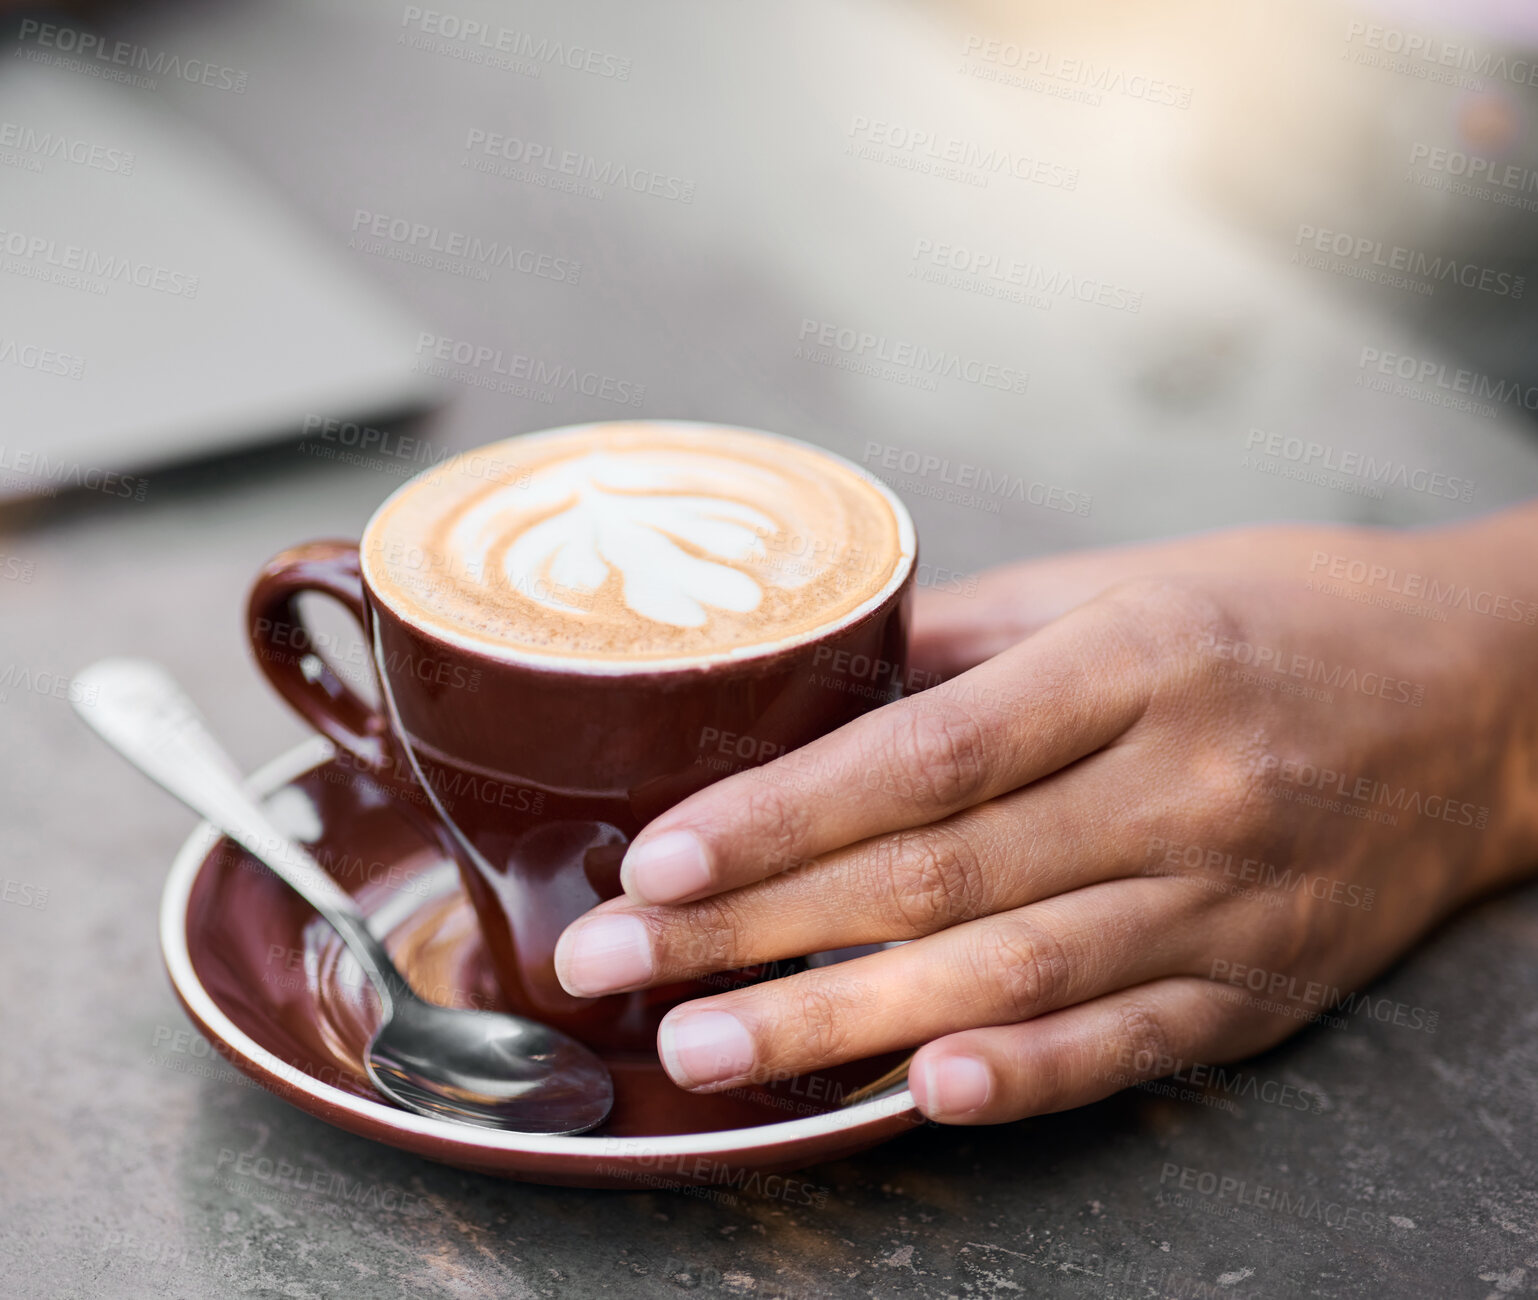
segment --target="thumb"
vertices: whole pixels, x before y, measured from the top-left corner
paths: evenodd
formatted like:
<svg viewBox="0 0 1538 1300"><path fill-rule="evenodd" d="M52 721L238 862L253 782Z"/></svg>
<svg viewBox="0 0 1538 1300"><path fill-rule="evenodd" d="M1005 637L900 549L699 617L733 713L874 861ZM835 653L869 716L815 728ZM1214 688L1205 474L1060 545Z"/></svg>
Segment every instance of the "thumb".
<svg viewBox="0 0 1538 1300"><path fill-rule="evenodd" d="M956 590L920 589L915 596L910 658L916 670L945 679L969 669L1016 644L1064 614L1119 583L1156 574L1199 573L1218 575L1297 575L1309 552L1329 537L1348 538L1349 530L1272 525L1221 531L1164 541L1077 551L1017 562L986 571Z"/></svg>

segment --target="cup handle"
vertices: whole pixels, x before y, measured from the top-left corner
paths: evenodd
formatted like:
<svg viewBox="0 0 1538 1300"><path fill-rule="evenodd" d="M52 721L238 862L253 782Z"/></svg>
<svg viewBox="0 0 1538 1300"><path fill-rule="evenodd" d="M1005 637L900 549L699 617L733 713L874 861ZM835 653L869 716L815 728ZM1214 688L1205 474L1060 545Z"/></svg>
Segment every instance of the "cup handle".
<svg viewBox="0 0 1538 1300"><path fill-rule="evenodd" d="M357 620L368 644L372 635L372 618L365 598L358 544L337 540L310 542L281 552L264 566L251 589L247 610L249 639L259 668L280 696L319 732L374 772L387 768L391 759L390 731L386 716L352 690L326 661L299 611L299 596L310 592L336 600Z"/></svg>

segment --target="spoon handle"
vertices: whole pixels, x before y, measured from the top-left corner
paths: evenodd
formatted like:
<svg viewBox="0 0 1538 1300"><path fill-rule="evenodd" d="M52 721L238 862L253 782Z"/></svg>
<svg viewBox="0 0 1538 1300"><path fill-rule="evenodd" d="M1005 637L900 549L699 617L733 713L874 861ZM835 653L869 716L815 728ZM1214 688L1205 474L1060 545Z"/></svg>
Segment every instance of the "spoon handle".
<svg viewBox="0 0 1538 1300"><path fill-rule="evenodd" d="M237 766L216 740L192 702L164 668L148 660L113 658L97 662L76 675L69 697L83 720L140 770L263 863L304 898L337 930L382 998L387 1018L399 1000L412 994L351 896L341 889L302 847L276 827L243 785Z"/></svg>

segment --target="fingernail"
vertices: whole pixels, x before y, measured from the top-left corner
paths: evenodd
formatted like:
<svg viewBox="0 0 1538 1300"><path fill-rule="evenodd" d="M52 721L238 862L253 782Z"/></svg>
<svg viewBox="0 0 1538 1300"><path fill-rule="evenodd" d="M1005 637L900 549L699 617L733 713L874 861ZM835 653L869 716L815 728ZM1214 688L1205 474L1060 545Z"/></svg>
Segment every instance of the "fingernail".
<svg viewBox="0 0 1538 1300"><path fill-rule="evenodd" d="M653 964L649 935L645 924L634 915L610 914L597 916L574 924L562 934L555 951L555 964L559 980L568 993L581 997L592 997L644 984L652 976Z"/></svg>
<svg viewBox="0 0 1538 1300"><path fill-rule="evenodd" d="M644 903L667 903L679 900L706 889L712 880L703 844L694 833L680 830L667 832L633 847L627 853L621 865L621 882L627 893Z"/></svg>
<svg viewBox="0 0 1538 1300"><path fill-rule="evenodd" d="M917 1099L926 1114L935 1119L962 1118L981 1109L990 1099L993 1088L991 1071L984 1061L971 1056L944 1056L937 1060L926 1060L920 1064Z"/></svg>
<svg viewBox="0 0 1538 1300"><path fill-rule="evenodd" d="M664 1019L659 1031L659 1053L670 1076L680 1086L690 1088L732 1080L747 1075L752 1069L756 1054L753 1039L742 1023L733 1014L717 1011L702 1011Z"/></svg>

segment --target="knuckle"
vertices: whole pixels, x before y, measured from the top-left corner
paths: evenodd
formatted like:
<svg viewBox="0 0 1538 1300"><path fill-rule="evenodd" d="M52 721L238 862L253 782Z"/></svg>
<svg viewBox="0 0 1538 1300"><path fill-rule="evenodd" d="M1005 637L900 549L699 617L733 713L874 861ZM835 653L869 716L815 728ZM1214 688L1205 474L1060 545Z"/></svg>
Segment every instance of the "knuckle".
<svg viewBox="0 0 1538 1300"><path fill-rule="evenodd" d="M1262 760L1269 743L1263 733L1254 733L1228 755L1207 754L1198 783L1194 813L1205 827L1224 827L1228 841L1243 846L1250 855L1285 861L1295 856L1303 826L1301 819L1283 816L1272 791L1272 779Z"/></svg>
<svg viewBox="0 0 1538 1300"><path fill-rule="evenodd" d="M775 870L797 864L801 856L798 847L804 841L806 829L805 801L787 793L767 777L759 775L761 770L750 774L742 789L741 824L750 830L744 851L751 852L760 864Z"/></svg>
<svg viewBox="0 0 1538 1300"><path fill-rule="evenodd" d="M779 1022L791 1032L784 1039L785 1046L776 1054L782 1059L823 1063L842 1059L850 1054L852 1043L846 999L836 984L818 979L792 979L786 981L785 995L789 1002Z"/></svg>
<svg viewBox="0 0 1538 1300"><path fill-rule="evenodd" d="M1069 984L1071 969L1064 945L1049 929L1034 923L1018 920L986 929L974 951L972 977L976 995L988 1000L993 1022L1020 1022L1060 1004Z"/></svg>
<svg viewBox="0 0 1538 1300"><path fill-rule="evenodd" d="M1036 1114L1063 1110L1079 1101L1074 1094L1075 1073L1071 1055L1060 1051L1047 1051L1033 1053L1028 1076L1021 1080L1025 1114Z"/></svg>
<svg viewBox="0 0 1538 1300"><path fill-rule="evenodd" d="M1342 919L1329 914L1343 910L1339 908L1319 908L1307 891L1299 889L1290 899L1291 907L1268 919L1268 924L1258 928L1250 942L1256 954L1254 963L1271 970L1312 977L1319 956L1339 949L1344 938L1336 929Z"/></svg>
<svg viewBox="0 0 1538 1300"><path fill-rule="evenodd" d="M1166 575L1149 575L1126 580L1106 589L1106 598L1136 614L1142 624L1157 630L1180 630L1204 626L1211 622L1228 623L1233 620L1224 602L1219 599L1210 580Z"/></svg>
<svg viewBox="0 0 1538 1300"><path fill-rule="evenodd" d="M1202 648L1243 639L1243 624L1213 581L1165 576L1135 578L1111 587L1104 596L1111 606L1125 616L1120 620L1127 648L1144 666L1167 678L1173 667L1186 677L1204 677L1211 656L1201 653Z"/></svg>
<svg viewBox="0 0 1538 1300"><path fill-rule="evenodd" d="M953 701L924 701L906 710L892 740L891 762L905 775L907 789L902 791L923 807L948 808L969 806L981 796L988 782L986 732L975 714L965 706Z"/></svg>
<svg viewBox="0 0 1538 1300"><path fill-rule="evenodd" d="M734 968L748 959L741 931L741 922L731 902L726 897L710 897L686 905L686 909L672 909L679 914L660 936L667 955L667 964L678 972L700 972Z"/></svg>
<svg viewBox="0 0 1538 1300"><path fill-rule="evenodd" d="M914 934L925 934L983 914L984 890L976 855L965 837L947 828L932 825L915 834L896 837L890 880L892 910L904 926Z"/></svg>
<svg viewBox="0 0 1538 1300"><path fill-rule="evenodd" d="M1197 775L1193 813L1202 827L1226 827L1228 841L1248 845L1255 842L1252 832L1260 828L1250 820L1264 812L1269 801L1262 798L1265 782L1257 765L1240 756L1213 754L1209 751Z"/></svg>
<svg viewBox="0 0 1538 1300"><path fill-rule="evenodd" d="M1170 1037L1162 1021L1140 1000L1130 999L1122 1002L1117 1009L1119 1023L1116 1030L1120 1059L1131 1062L1134 1073L1143 1078L1154 1078L1168 1072L1169 1065L1174 1059L1170 1049Z"/></svg>

